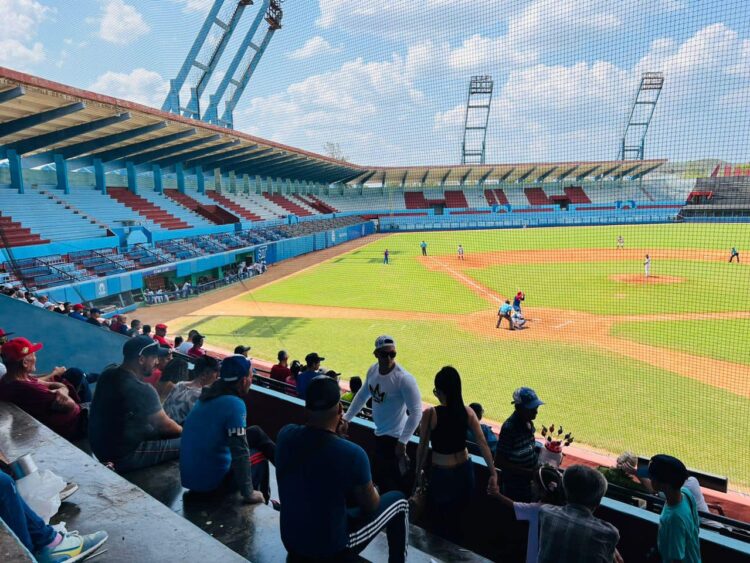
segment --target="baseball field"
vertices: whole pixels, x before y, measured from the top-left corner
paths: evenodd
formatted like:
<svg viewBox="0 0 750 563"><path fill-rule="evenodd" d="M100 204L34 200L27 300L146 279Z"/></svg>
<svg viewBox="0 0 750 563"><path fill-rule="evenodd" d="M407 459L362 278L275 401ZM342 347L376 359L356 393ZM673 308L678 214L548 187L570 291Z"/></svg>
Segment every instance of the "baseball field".
<svg viewBox="0 0 750 563"><path fill-rule="evenodd" d="M512 389L524 385L534 387L546 405L540 408L537 424L562 424L581 444L616 454L628 449L644 456L664 452L680 456L688 466L728 476L733 489L750 487L750 343L750 271L744 249L750 249L750 229L745 225L669 224L665 225L413 233L390 235L235 298L193 311L192 315L171 321L179 332L194 327L207 336L207 343L230 350L238 343L251 344L253 356L271 361L282 347L299 360L312 350L327 358L323 365L343 372L343 378L364 374L371 362L374 337L385 332L398 340L398 361L417 377L425 401L433 401L433 376L443 364L454 365L462 374L465 400L482 402L488 418L500 422L509 415ZM526 330L495 329L499 304L519 290L525 291ZM729 249L737 246L743 263L729 263ZM650 277L644 277L645 254L651 255ZM465 261L457 260L457 244L465 248ZM624 236L625 249L616 249L617 235ZM428 257L421 256L420 241L428 243ZM382 264L386 247L390 254L390 265Z"/></svg>

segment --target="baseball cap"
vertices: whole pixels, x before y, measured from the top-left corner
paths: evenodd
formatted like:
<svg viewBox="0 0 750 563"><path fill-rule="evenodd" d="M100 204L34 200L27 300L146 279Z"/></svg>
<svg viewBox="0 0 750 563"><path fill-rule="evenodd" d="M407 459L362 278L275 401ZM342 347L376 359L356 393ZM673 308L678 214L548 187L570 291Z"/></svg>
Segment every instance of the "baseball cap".
<svg viewBox="0 0 750 563"><path fill-rule="evenodd" d="M388 346L396 346L396 341L390 336L386 335L382 335L376 338L375 345L375 349L379 349Z"/></svg>
<svg viewBox="0 0 750 563"><path fill-rule="evenodd" d="M250 346L239 345L235 347L234 352L236 354L244 354L251 350L251 346Z"/></svg>
<svg viewBox="0 0 750 563"><path fill-rule="evenodd" d="M6 337L16 333L13 332L5 332L1 327L0 330L0 337Z"/></svg>
<svg viewBox="0 0 750 563"><path fill-rule="evenodd" d="M241 355L234 355L226 358L222 361L219 376L223 380L229 382L237 381L250 375L251 363L248 359Z"/></svg>
<svg viewBox="0 0 750 563"><path fill-rule="evenodd" d="M678 459L672 456L663 454L659 454L652 457L648 466L648 473L649 477L655 480L681 486L689 476L686 466Z"/></svg>
<svg viewBox="0 0 750 563"><path fill-rule="evenodd" d="M166 346L160 345L158 349L158 356L161 357L165 357L170 356L168 355L172 353L172 349L170 346Z"/></svg>
<svg viewBox="0 0 750 563"><path fill-rule="evenodd" d="M79 311L85 309L84 305L79 303L80 304L75 304L72 308L74 309L72 310Z"/></svg>
<svg viewBox="0 0 750 563"><path fill-rule="evenodd" d="M3 358L7 361L11 361L18 362L25 358L25 357L42 349L43 347L42 343L32 343L27 338L19 337L10 340L2 345L1 351Z"/></svg>
<svg viewBox="0 0 750 563"><path fill-rule="evenodd" d="M538 397L536 393L533 389L526 387L522 387L514 390L512 404L518 405L528 409L533 409L544 404Z"/></svg>
<svg viewBox="0 0 750 563"><path fill-rule="evenodd" d="M140 356L156 356L161 355L159 343L147 336L139 336L130 339L123 345L123 355L125 359L129 359L136 358Z"/></svg>
<svg viewBox="0 0 750 563"><path fill-rule="evenodd" d="M167 325L162 323L156 324L154 328L160 330L167 330Z"/></svg>
<svg viewBox="0 0 750 563"><path fill-rule="evenodd" d="M325 374L327 377L334 378L341 376L341 373L337 372L334 371L336 370L327 370Z"/></svg>
<svg viewBox="0 0 750 563"><path fill-rule="evenodd" d="M96 308L92 308L90 311L91 314L101 314L102 311L100 309Z"/></svg>
<svg viewBox="0 0 750 563"><path fill-rule="evenodd" d="M325 375L317 376L312 379L307 389L305 408L311 411L323 411L331 408L340 402L340 389L338 383L330 377Z"/></svg>
<svg viewBox="0 0 750 563"><path fill-rule="evenodd" d="M305 360L308 365L311 365L320 362L324 361L325 359L324 357L320 357L317 353L311 353L307 355L306 354Z"/></svg>

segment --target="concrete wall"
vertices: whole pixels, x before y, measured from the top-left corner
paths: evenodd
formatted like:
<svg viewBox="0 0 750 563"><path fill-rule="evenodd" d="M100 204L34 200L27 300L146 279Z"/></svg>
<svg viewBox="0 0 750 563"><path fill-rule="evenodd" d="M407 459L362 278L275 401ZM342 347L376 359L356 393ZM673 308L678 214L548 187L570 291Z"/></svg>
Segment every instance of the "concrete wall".
<svg viewBox="0 0 750 563"><path fill-rule="evenodd" d="M121 361L122 357L122 347L127 339L123 336L96 326L58 314L0 295L0 326L6 331L15 333L11 338L21 336L33 342L42 342L44 347L37 355L37 372L46 373L56 366L77 367L87 372L98 372L108 364Z"/></svg>

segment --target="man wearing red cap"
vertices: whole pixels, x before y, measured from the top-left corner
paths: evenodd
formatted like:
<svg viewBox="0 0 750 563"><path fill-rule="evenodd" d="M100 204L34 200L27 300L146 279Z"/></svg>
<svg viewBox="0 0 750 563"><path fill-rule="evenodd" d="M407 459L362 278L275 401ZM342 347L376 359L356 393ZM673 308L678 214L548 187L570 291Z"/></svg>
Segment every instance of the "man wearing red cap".
<svg viewBox="0 0 750 563"><path fill-rule="evenodd" d="M36 367L36 353L43 348L42 343L33 343L24 338L15 338L2 345L1 350L3 361L8 371L0 382L0 400L4 400L15 404L66 439L75 439L85 432L85 418L82 414L79 396L74 386L83 382L74 383L63 379L66 373L72 371L57 367L50 375L42 377L33 377ZM75 370L82 380L86 378L79 370Z"/></svg>
<svg viewBox="0 0 750 563"><path fill-rule="evenodd" d="M166 346L171 347L171 345L166 339L167 329L167 325L160 323L155 326L155 333L152 339L156 341L162 346Z"/></svg>
<svg viewBox="0 0 750 563"><path fill-rule="evenodd" d="M83 312L85 308L83 304L75 304L72 308L72 312L68 316L75 319L83 321L87 321L87 319Z"/></svg>

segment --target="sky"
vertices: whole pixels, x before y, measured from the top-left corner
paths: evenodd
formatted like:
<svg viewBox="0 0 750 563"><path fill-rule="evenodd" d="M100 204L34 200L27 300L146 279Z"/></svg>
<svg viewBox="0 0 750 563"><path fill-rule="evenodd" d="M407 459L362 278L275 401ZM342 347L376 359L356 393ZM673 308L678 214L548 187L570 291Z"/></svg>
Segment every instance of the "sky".
<svg viewBox="0 0 750 563"><path fill-rule="evenodd" d="M541 162L614 159L643 72L661 71L666 79L646 140L645 157L680 161L713 157L733 162L750 162L750 1L741 0L285 0L282 28L276 32L235 113L236 129L315 152L323 152L325 143L338 143L347 159L362 165L458 164L460 159L468 84L472 75L490 75L495 82L487 136L487 163ZM60 82L160 107L214 0L0 0L0 65ZM213 91L262 0L248 9L207 92ZM225 11L238 0L225 0Z"/></svg>

